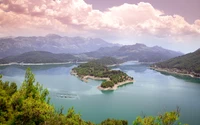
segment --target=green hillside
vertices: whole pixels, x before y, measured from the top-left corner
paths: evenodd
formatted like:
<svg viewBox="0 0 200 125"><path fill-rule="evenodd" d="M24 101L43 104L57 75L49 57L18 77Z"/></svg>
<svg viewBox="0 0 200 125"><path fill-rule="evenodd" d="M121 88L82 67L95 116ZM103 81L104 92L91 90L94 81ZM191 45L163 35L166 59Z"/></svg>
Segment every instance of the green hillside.
<svg viewBox="0 0 200 125"><path fill-rule="evenodd" d="M177 57L163 62L157 63L151 66L153 67L162 68L175 69L185 71L188 73L195 73L196 75L200 74L200 49L198 49L198 50L192 53L187 54L182 56Z"/></svg>
<svg viewBox="0 0 200 125"><path fill-rule="evenodd" d="M42 51L30 51L32 52L27 52L20 55L15 56L11 56L1 59L0 60L0 64L5 64L14 62L19 63L56 63L69 62L76 61L80 60L76 57L70 54L56 54L48 52Z"/></svg>
<svg viewBox="0 0 200 125"><path fill-rule="evenodd" d="M88 63L82 64L77 67L73 68L72 71L77 74L80 78L83 78L85 76L92 76L102 78L108 78L111 80L109 81L104 81L101 85L101 87L105 88L112 87L116 84L120 82L123 82L129 80L133 80L133 78L129 76L125 73L119 70L111 70L107 67L105 66L108 65L119 64L119 61L117 59L109 57L104 57L104 58L96 60L89 61Z"/></svg>
<svg viewBox="0 0 200 125"><path fill-rule="evenodd" d="M95 62L102 65L114 65L122 63L124 61L111 57L103 57L101 58L96 60L92 60Z"/></svg>

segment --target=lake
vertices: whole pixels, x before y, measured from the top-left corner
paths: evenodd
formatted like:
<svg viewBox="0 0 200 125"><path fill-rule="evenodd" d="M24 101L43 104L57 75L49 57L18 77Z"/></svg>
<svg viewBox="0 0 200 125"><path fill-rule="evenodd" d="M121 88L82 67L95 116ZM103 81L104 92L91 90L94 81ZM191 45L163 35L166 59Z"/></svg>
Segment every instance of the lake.
<svg viewBox="0 0 200 125"><path fill-rule="evenodd" d="M51 103L55 106L57 110L62 106L65 108L64 112L67 112L67 109L73 106L76 112L81 113L83 120L89 120L96 123L99 123L107 118L123 119L128 120L129 124L131 125L133 121L136 117L140 115L144 116L153 115L157 115L166 111L170 111L175 110L178 105L181 109L181 114L180 121L183 123L187 123L191 125L200 125L200 79L196 78L192 78L185 76L173 75L165 73L161 73L148 68L148 65L135 62L128 62L119 66L111 67L115 70L121 70L125 72L130 76L134 77L134 83L122 86L115 91L111 91L103 92L97 89L97 86L100 85L101 81L97 81L91 80L87 83L83 82L74 76L70 75L70 72L73 67L78 66L75 64L57 65L35 66L29 66L32 70L35 75L37 81L50 91ZM9 66L4 66L0 67L0 74L3 74L3 81L14 81L19 85L23 82L24 78L25 71L28 66L22 66L13 65Z"/></svg>

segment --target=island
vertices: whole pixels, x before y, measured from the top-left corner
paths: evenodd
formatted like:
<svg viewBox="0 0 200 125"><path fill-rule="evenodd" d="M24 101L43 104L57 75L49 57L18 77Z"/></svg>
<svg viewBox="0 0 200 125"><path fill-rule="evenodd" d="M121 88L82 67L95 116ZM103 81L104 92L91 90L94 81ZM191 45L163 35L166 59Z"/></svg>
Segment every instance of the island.
<svg viewBox="0 0 200 125"><path fill-rule="evenodd" d="M90 61L87 63L82 64L77 67L73 68L71 72L71 74L76 76L85 82L88 82L88 79L98 80L102 80L103 81L99 87L98 85L98 89L103 90L115 90L120 86L130 83L133 83L133 77L128 76L127 74L119 70L112 70L108 67L106 65L109 61L109 65L117 65L119 64L117 60L113 58L109 57L104 58ZM103 60L105 61L102 61Z"/></svg>
<svg viewBox="0 0 200 125"><path fill-rule="evenodd" d="M184 75L186 75L192 77L200 77L200 49L199 49L194 52L186 54L182 56L176 57L166 61L157 63L150 66L151 69L161 72L165 72L173 74Z"/></svg>

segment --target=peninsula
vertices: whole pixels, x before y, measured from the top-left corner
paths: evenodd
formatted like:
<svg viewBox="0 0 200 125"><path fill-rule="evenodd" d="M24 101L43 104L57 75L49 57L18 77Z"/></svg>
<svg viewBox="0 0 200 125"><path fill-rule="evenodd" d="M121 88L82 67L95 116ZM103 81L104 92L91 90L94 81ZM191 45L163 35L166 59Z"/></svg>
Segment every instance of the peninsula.
<svg viewBox="0 0 200 125"><path fill-rule="evenodd" d="M103 81L99 87L98 85L98 89L103 90L116 90L118 87L119 86L129 83L132 83L133 81L133 77L128 76L127 74L119 70L112 70L106 66L107 62L110 65L116 64L117 65L119 61L117 59L109 57L104 57L104 58L96 60L89 61L88 63L82 64L77 67L73 68L71 72L71 74L76 76L78 77L85 82L89 81L88 80L88 79L101 80ZM105 61L102 61L103 60Z"/></svg>
<svg viewBox="0 0 200 125"><path fill-rule="evenodd" d="M193 77L200 77L200 49L199 49L195 51L196 52L186 54L186 55L181 56L162 62L151 65L150 68L157 71L170 73L174 74L185 75Z"/></svg>

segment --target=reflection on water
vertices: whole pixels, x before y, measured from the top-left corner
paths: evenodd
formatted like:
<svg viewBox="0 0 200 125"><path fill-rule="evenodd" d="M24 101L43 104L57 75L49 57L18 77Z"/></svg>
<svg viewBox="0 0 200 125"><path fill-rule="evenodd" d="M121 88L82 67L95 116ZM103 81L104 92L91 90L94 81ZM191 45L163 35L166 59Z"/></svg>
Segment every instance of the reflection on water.
<svg viewBox="0 0 200 125"><path fill-rule="evenodd" d="M31 68L34 73L47 74L53 74L51 75L56 74L56 75L60 74L67 73L72 69L70 68L77 65L71 64L62 64L60 65L37 65L33 66L33 65L28 66L18 65L4 66L0 66L0 74L3 74L5 76L18 76L23 75L25 74L25 70L29 67ZM69 69L66 69L67 68Z"/></svg>
<svg viewBox="0 0 200 125"><path fill-rule="evenodd" d="M121 65L118 67L119 69L124 71L131 70L135 71L137 73L142 73L146 71L148 69L145 67L149 66L146 64L142 64L138 65Z"/></svg>
<svg viewBox="0 0 200 125"><path fill-rule="evenodd" d="M102 90L100 91L104 94L113 94L114 90L108 90L106 91Z"/></svg>
<svg viewBox="0 0 200 125"><path fill-rule="evenodd" d="M179 79L185 80L186 82L199 83L200 83L200 78L193 78L189 76L187 76L176 74L163 72L159 72L162 74L167 76L171 76L175 77Z"/></svg>

